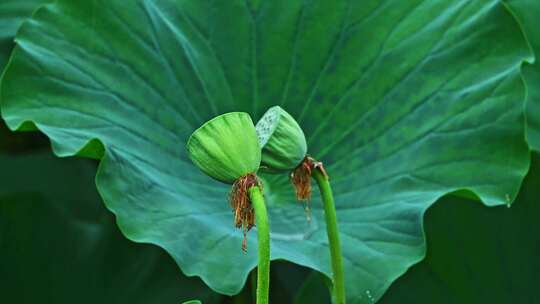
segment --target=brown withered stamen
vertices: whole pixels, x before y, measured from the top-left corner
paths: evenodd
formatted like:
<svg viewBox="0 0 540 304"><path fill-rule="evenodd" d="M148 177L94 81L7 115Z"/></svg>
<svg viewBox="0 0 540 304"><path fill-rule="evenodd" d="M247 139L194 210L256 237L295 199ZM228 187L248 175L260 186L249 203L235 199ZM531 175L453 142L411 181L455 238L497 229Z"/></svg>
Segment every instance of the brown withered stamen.
<svg viewBox="0 0 540 304"><path fill-rule="evenodd" d="M300 165L293 170L291 174L291 180L295 188L297 200L302 201L309 201L311 198L312 187L311 186L311 176L314 169L318 169L328 178L327 173L322 163L317 161L311 157L306 156Z"/></svg>
<svg viewBox="0 0 540 304"><path fill-rule="evenodd" d="M254 173L250 173L237 179L233 185L229 197L230 202L234 215L234 224L236 228L242 228L244 237L242 244L242 249L245 253L247 250L247 233L251 228L255 226L255 211L251 203L248 191L253 186L263 187Z"/></svg>

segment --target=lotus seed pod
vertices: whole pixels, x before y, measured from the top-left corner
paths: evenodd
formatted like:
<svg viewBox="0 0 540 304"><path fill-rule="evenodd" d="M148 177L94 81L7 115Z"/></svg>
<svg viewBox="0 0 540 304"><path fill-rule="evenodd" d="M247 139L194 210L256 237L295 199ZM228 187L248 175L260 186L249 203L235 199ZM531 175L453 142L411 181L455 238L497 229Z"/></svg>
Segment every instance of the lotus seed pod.
<svg viewBox="0 0 540 304"><path fill-rule="evenodd" d="M241 177L251 173L255 173L259 168L261 160L261 151L254 125L250 117L247 113L239 112L231 112L216 117L205 123L192 134L187 144L187 148L189 156L195 165L196 165L205 173L215 179L225 183L232 184Z"/></svg>
<svg viewBox="0 0 540 304"><path fill-rule="evenodd" d="M267 110L256 126L257 135L262 149L262 164L267 167L269 171L289 171L297 167L303 160L306 156L307 150L307 146L305 136L302 130L294 118L282 108L277 105Z"/></svg>

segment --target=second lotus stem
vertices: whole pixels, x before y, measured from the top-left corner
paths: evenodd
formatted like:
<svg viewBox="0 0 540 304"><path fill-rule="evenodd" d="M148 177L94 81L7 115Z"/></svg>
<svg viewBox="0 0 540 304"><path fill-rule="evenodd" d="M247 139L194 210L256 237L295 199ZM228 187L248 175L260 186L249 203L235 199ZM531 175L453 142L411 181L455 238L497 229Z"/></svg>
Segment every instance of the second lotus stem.
<svg viewBox="0 0 540 304"><path fill-rule="evenodd" d="M324 208L329 245L331 256L331 262L333 277L333 294L336 304L345 304L345 292L344 275L341 250L335 205L332 190L329 181L328 176L318 169L314 169L312 175L312 176L317 182L321 195Z"/></svg>

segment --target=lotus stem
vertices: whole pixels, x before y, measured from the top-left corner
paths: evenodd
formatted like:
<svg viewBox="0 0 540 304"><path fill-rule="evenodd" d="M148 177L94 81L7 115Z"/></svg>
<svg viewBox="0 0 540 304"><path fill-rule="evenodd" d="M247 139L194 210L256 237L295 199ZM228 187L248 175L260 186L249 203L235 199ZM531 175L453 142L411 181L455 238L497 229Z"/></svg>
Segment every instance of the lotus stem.
<svg viewBox="0 0 540 304"><path fill-rule="evenodd" d="M335 205L331 187L328 177L325 172L315 168L312 173L313 178L315 179L318 185L321 195L324 207L327 232L331 257L331 262L333 277L333 294L336 304L346 304L345 295L344 275L341 250Z"/></svg>
<svg viewBox="0 0 540 304"><path fill-rule="evenodd" d="M263 195L259 186L254 186L249 189L249 195L253 206L255 210L256 225L258 234L258 257L257 280L256 304L269 304L269 298L270 268L270 233L268 217Z"/></svg>

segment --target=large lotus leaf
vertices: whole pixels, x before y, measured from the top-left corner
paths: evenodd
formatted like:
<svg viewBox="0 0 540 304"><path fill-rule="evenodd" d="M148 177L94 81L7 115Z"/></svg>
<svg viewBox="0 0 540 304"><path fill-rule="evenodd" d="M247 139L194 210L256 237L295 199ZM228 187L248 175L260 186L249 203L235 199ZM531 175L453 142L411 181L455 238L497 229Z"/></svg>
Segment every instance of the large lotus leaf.
<svg viewBox="0 0 540 304"><path fill-rule="evenodd" d="M13 39L17 30L23 21L30 16L34 9L36 9L39 5L53 1L51 0L2 0L0 3L0 74L1 74L4 66L7 62L11 51L14 45Z"/></svg>
<svg viewBox="0 0 540 304"><path fill-rule="evenodd" d="M79 160L60 160L51 156L49 152L31 152L24 155L8 156L2 151L0 157L0 258L2 262L0 268L0 302L25 304L44 303L145 303L175 303L196 297L204 299L205 303L217 303L219 296L211 292L200 280L187 278L178 273L176 264L163 250L151 245L136 244L124 239L115 224L112 215L104 208L93 184L93 179L96 169L95 164ZM22 141L34 139L23 135Z"/></svg>
<svg viewBox="0 0 540 304"><path fill-rule="evenodd" d="M535 154L532 167L512 208L497 207L489 208L472 201L448 197L439 202L427 212L425 225L427 236L428 252L425 260L411 268L406 274L395 282L382 299L381 303L389 304L400 303L438 303L442 304L451 303L491 303L495 304L520 303L540 303L540 293L538 289L538 283L540 279L540 227L537 222L540 217L540 204L538 203L540 178L540 157Z"/></svg>
<svg viewBox="0 0 540 304"><path fill-rule="evenodd" d="M22 26L16 40L18 44L2 82L2 114L12 129L31 127L28 120L50 137L59 156L76 154L102 158L96 184L108 208L116 214L121 231L131 240L156 244L166 249L188 275L200 275L211 288L228 295L239 291L256 262L257 233L250 233L247 255L240 250L242 234L232 228L232 215L226 200L229 189L199 172L186 156L185 143L194 129L215 115L231 111L249 111L255 121L272 105L279 104L297 119L307 135L310 154L325 161L334 186L344 257L349 303L363 303L379 298L393 280L425 255L422 214L440 195L460 189L470 189L488 205L508 204L513 200L529 164L522 113L524 89L519 73L520 63L532 56L518 24L500 1L329 1L220 1L124 0L58 1L37 11L32 20ZM328 245L319 197L313 199L313 222L307 223L286 176L263 176L272 229L272 259L286 259L330 275Z"/></svg>
<svg viewBox="0 0 540 304"><path fill-rule="evenodd" d="M527 121L527 139L531 147L540 152L540 61L540 1L532 0L507 0L508 4L511 10L515 13L521 24L535 55L535 60L529 64L524 64L523 69L523 74L527 87L528 92L526 105Z"/></svg>

